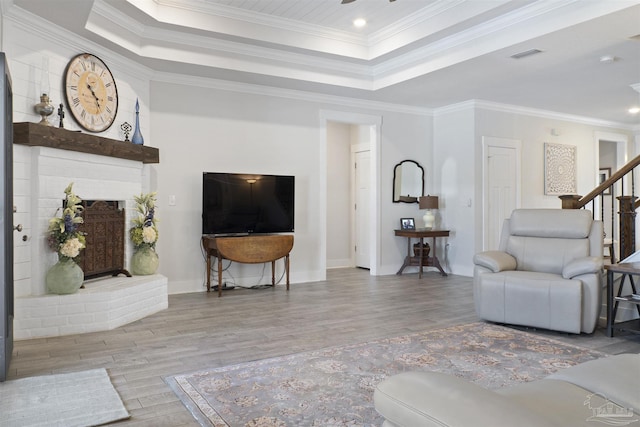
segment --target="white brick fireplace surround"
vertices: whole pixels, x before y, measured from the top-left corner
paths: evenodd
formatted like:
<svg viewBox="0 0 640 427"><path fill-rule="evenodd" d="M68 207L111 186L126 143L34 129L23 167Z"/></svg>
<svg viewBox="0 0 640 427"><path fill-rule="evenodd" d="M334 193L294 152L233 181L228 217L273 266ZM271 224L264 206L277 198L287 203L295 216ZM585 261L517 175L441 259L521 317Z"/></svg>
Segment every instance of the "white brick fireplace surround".
<svg viewBox="0 0 640 427"><path fill-rule="evenodd" d="M125 234L136 211L133 196L148 191L150 167L139 161L39 146L14 145L14 194L18 220L24 224L23 233L15 236L15 303L14 338L18 340L108 330L137 320L168 307L167 278L161 275L125 277L107 277L85 281L85 288L72 295L52 295L46 293L45 276L47 271L57 260L57 255L49 249L46 242L48 222L62 205L65 187L72 181L74 192L84 200L116 200L125 210ZM127 235L125 253L125 266L127 270L133 249ZM26 242L21 239L26 236Z"/></svg>

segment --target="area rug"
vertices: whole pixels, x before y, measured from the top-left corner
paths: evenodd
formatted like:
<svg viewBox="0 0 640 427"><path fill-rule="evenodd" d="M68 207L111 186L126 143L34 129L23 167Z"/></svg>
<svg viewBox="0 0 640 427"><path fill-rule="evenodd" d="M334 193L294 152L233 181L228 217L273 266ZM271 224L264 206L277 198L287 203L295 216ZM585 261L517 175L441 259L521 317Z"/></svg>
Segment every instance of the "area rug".
<svg viewBox="0 0 640 427"><path fill-rule="evenodd" d="M4 427L31 426L58 426L62 427L83 426L94 426L129 418L130 416L113 386L105 369L95 369L79 372L24 378L0 383L0 425Z"/></svg>
<svg viewBox="0 0 640 427"><path fill-rule="evenodd" d="M491 389L497 389L511 384L539 379L559 370L576 364L606 356L602 353L562 343L558 341L505 327L486 323L474 323L354 345L330 348L256 361L169 377L165 379L202 426L226 427L345 426L379 426L384 421L373 408L373 393L375 385L390 375L411 370L428 370L452 374Z"/></svg>

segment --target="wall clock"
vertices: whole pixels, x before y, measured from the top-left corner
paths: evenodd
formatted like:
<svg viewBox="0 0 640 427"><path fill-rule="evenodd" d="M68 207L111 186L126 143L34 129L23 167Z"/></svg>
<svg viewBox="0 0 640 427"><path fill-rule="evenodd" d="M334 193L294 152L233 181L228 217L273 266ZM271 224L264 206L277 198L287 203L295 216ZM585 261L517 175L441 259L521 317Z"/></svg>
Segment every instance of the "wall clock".
<svg viewBox="0 0 640 427"><path fill-rule="evenodd" d="M83 128L91 132L102 132L109 128L115 120L118 106L118 94L116 84L112 74L104 62L94 54L84 53L76 56L69 61L65 74L65 90L68 107L78 124Z"/></svg>

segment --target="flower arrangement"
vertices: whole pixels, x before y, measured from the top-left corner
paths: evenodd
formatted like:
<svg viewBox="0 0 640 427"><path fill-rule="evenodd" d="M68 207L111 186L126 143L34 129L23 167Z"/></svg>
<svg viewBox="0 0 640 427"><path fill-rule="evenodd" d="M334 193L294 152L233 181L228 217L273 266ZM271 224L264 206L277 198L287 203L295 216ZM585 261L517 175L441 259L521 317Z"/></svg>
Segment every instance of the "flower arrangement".
<svg viewBox="0 0 640 427"><path fill-rule="evenodd" d="M154 249L159 236L156 224L157 220L155 216L156 192L145 194L140 194L140 196L134 196L137 206L138 217L133 219L134 226L129 230L130 236L136 250L147 247Z"/></svg>
<svg viewBox="0 0 640 427"><path fill-rule="evenodd" d="M64 203L61 217L55 217L49 220L48 237L48 243L50 248L58 253L60 262L69 259L75 259L85 247L86 242L84 234L78 230L78 224L83 223L82 213L83 209L81 198L75 195L72 189L74 183L70 183L64 191L66 197Z"/></svg>

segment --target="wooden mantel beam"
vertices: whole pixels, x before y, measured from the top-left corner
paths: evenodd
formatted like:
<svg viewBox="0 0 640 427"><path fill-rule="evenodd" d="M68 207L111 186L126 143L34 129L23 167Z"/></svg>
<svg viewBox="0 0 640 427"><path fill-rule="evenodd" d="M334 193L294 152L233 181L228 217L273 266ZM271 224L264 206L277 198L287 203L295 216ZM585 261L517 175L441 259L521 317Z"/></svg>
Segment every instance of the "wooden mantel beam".
<svg viewBox="0 0 640 427"><path fill-rule="evenodd" d="M80 152L138 161L145 163L159 163L159 150L155 148L102 137L95 135L27 122L13 123L14 133L14 144L20 144L30 146L39 146Z"/></svg>

